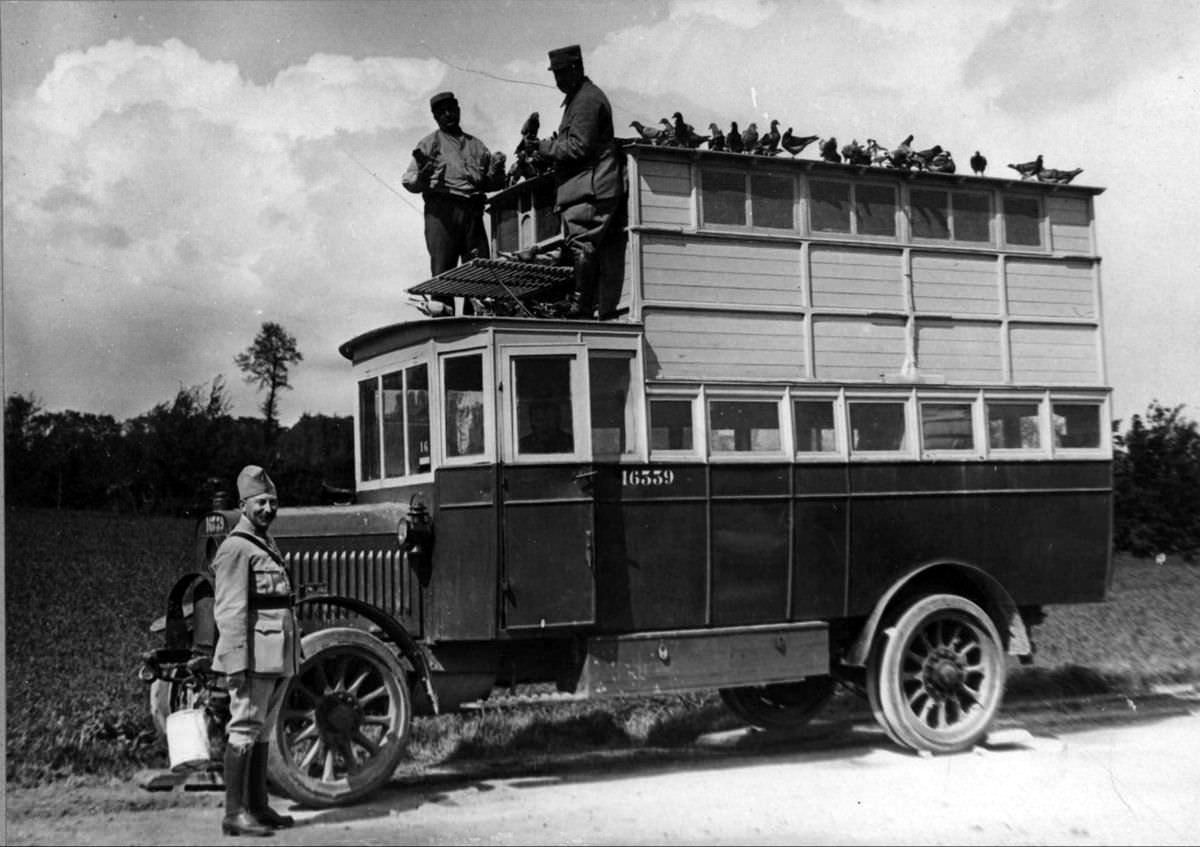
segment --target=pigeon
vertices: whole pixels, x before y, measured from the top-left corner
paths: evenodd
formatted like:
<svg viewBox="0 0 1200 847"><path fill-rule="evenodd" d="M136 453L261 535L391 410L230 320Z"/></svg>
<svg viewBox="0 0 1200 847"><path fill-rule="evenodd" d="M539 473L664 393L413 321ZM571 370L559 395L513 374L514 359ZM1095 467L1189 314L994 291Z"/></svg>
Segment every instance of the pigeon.
<svg viewBox="0 0 1200 847"><path fill-rule="evenodd" d="M842 147L841 154L848 164L861 165L869 165L871 162L871 154L857 142L856 138L850 143Z"/></svg>
<svg viewBox="0 0 1200 847"><path fill-rule="evenodd" d="M717 123L713 122L709 124L710 133L708 143L708 149L715 151L724 151L726 148L725 135L720 129Z"/></svg>
<svg viewBox="0 0 1200 847"><path fill-rule="evenodd" d="M752 121L748 126L741 134L742 147L744 152L752 153L756 148L759 138L759 134L757 124Z"/></svg>
<svg viewBox="0 0 1200 847"><path fill-rule="evenodd" d="M761 155L767 155L771 156L775 155L779 152L781 137L779 130L779 120L771 120L769 130L761 136L758 144L754 152Z"/></svg>
<svg viewBox="0 0 1200 847"><path fill-rule="evenodd" d="M528 148L528 142L536 142L538 139L538 135L540 127L540 119L539 112L534 111L527 118L520 129L521 140L515 152L518 155Z"/></svg>
<svg viewBox="0 0 1200 847"><path fill-rule="evenodd" d="M798 155L808 146L820 138L815 135L806 136L797 138L793 134L793 130L790 126L782 135L780 141L780 147L794 157Z"/></svg>
<svg viewBox="0 0 1200 847"><path fill-rule="evenodd" d="M686 123L681 113L677 111L673 115L673 129L675 141L681 146L694 149L700 146L700 144L708 140L705 136L698 135L690 124Z"/></svg>
<svg viewBox="0 0 1200 847"><path fill-rule="evenodd" d="M836 137L832 137L822 142L820 148L820 156L824 161L837 163L841 162L841 157L837 148L837 141Z"/></svg>
<svg viewBox="0 0 1200 847"><path fill-rule="evenodd" d="M660 119L660 123L663 129L663 133L659 143L666 146L680 146L675 137L675 129L671 120L665 117Z"/></svg>
<svg viewBox="0 0 1200 847"><path fill-rule="evenodd" d="M1064 170L1044 168L1037 172L1036 177L1039 181L1061 184L1068 184L1077 176L1081 173L1083 169L1079 168L1071 170Z"/></svg>
<svg viewBox="0 0 1200 847"><path fill-rule="evenodd" d="M739 153L743 151L742 137L736 121L730 123L730 129L726 136L726 144L730 152Z"/></svg>
<svg viewBox="0 0 1200 847"><path fill-rule="evenodd" d="M910 164L920 170L924 170L928 168L930 163L935 157L943 152L943 148L939 145L934 145L933 147L918 151L912 151L909 158Z"/></svg>
<svg viewBox="0 0 1200 847"><path fill-rule="evenodd" d="M987 159L977 150L971 158L970 161L970 165L974 174L982 176L987 166Z"/></svg>
<svg viewBox="0 0 1200 847"><path fill-rule="evenodd" d="M912 154L911 145L914 136L910 134L902 141L898 147L891 151L890 156L891 161L894 167L901 168L909 168L912 164L910 160Z"/></svg>
<svg viewBox="0 0 1200 847"><path fill-rule="evenodd" d="M874 138L868 138L866 149L870 158L870 163L874 165L892 167L893 165L890 152L884 148Z"/></svg>
<svg viewBox="0 0 1200 847"><path fill-rule="evenodd" d="M939 173L956 173L956 165L949 150L943 150L935 155L928 163L926 167L930 172Z"/></svg>
<svg viewBox="0 0 1200 847"><path fill-rule="evenodd" d="M660 127L646 126L639 121L635 120L630 123L630 126L636 130L642 140L655 144L660 144L664 130Z"/></svg>
<svg viewBox="0 0 1200 847"><path fill-rule="evenodd" d="M1040 153L1035 160L1023 163L1015 164L1010 163L1006 166L1019 172L1023 180L1034 176L1043 169L1043 157Z"/></svg>

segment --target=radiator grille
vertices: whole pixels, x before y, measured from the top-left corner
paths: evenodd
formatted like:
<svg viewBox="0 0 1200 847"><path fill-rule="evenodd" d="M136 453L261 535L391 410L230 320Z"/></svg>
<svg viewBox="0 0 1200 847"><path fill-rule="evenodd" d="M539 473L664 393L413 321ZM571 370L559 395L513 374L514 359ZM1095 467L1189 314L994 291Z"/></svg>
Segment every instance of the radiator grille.
<svg viewBox="0 0 1200 847"><path fill-rule="evenodd" d="M414 613L416 585L403 553L398 550L367 549L363 550L331 550L291 552L285 556L297 586L309 593L318 592L350 597L374 605L397 618L410 618ZM353 617L353 613L345 609L320 604L304 617L327 623L336 623Z"/></svg>

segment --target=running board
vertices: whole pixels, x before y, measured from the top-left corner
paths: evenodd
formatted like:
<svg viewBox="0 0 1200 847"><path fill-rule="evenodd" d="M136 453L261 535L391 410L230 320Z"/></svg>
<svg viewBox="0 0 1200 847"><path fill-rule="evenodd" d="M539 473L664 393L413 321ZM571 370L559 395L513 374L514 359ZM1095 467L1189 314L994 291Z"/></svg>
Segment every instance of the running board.
<svg viewBox="0 0 1200 847"><path fill-rule="evenodd" d="M666 631L588 638L586 659L575 693L584 696L646 695L792 681L830 673L828 623L819 621L790 624L735 627L719 629Z"/></svg>

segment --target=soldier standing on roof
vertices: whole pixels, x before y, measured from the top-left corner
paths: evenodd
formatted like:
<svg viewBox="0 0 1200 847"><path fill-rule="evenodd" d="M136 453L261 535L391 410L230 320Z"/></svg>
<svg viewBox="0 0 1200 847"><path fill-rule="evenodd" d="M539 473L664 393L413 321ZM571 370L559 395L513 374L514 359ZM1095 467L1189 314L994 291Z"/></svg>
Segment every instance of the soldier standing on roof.
<svg viewBox="0 0 1200 847"><path fill-rule="evenodd" d="M554 138L526 141L527 147L552 161L557 185L556 204L564 226L564 250L574 269L574 290L568 317L590 318L597 309L602 320L615 314L623 277L625 210L625 178L622 153L615 143L612 112L607 96L585 75L579 44L549 51L550 67L557 86L565 95L563 117Z"/></svg>
<svg viewBox="0 0 1200 847"><path fill-rule="evenodd" d="M430 256L431 276L437 275L475 257L487 258L490 254L483 216L485 193L503 188L506 157L501 152L491 153L483 142L461 129L459 103L452 92L444 91L432 96L430 105L438 129L421 139L413 152L413 158L402 178L402 184L410 192L423 194L424 203L425 239ZM448 314L454 314L454 297L434 295L433 299L448 306ZM470 299L464 301L464 314L473 314Z"/></svg>

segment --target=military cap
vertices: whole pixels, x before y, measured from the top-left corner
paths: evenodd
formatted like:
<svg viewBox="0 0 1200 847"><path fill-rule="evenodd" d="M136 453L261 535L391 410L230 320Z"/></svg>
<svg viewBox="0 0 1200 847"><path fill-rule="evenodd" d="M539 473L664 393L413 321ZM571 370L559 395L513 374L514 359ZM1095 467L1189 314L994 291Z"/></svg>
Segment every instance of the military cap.
<svg viewBox="0 0 1200 847"><path fill-rule="evenodd" d="M430 100L430 105L431 111L436 111L440 104L447 101L458 103L455 95L450 91L442 91L432 96Z"/></svg>
<svg viewBox="0 0 1200 847"><path fill-rule="evenodd" d="M263 494L276 495L276 487L262 467L255 465L248 465L242 469L237 479L238 494L240 499L245 500Z"/></svg>
<svg viewBox="0 0 1200 847"><path fill-rule="evenodd" d="M549 69L551 71L582 63L582 55L580 46L577 44L551 50L548 53L550 62Z"/></svg>

